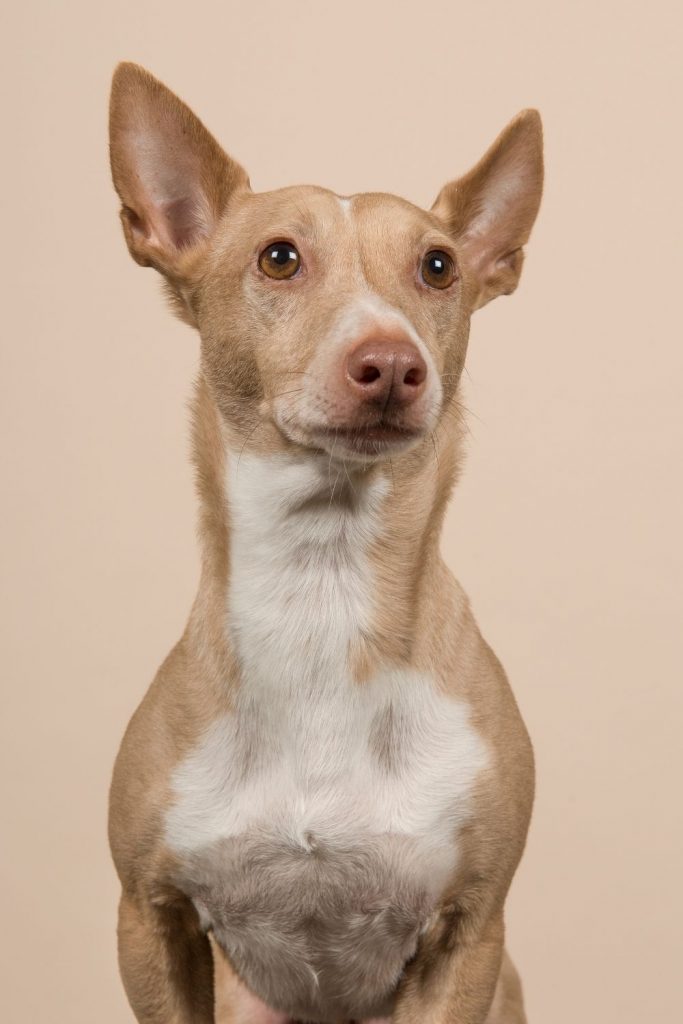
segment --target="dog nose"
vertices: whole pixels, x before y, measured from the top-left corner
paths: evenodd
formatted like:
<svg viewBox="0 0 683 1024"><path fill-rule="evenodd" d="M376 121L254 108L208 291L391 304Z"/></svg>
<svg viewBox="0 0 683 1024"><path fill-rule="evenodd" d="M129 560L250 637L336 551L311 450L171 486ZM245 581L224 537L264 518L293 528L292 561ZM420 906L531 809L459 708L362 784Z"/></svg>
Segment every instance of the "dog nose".
<svg viewBox="0 0 683 1024"><path fill-rule="evenodd" d="M424 391L427 374L427 366L416 346L409 340L393 340L378 338L366 340L352 350L346 358L346 377L348 386L360 399L377 404L387 405L390 401L402 405L407 405L415 401Z"/></svg>

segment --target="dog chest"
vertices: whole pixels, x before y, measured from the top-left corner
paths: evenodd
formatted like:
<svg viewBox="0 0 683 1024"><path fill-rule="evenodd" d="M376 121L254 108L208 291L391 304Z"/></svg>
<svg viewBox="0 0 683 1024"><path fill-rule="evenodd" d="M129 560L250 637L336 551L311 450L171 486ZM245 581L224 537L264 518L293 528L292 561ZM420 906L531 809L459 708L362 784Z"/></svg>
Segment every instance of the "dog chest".
<svg viewBox="0 0 683 1024"><path fill-rule="evenodd" d="M180 864L179 880L243 980L265 1002L297 1018L328 1020L378 1016L388 1012L388 1000L458 859L457 831L472 813L472 787L487 761L486 749L470 724L467 707L439 694L428 679L408 672L388 672L360 686L350 680L334 688L310 687L293 700L288 687L260 699L244 692L232 714L217 718L196 748L174 772L174 801L166 817L166 840Z"/></svg>
<svg viewBox="0 0 683 1024"><path fill-rule="evenodd" d="M329 467L313 461L247 459L230 465L231 573L226 622L241 670L231 712L217 717L172 776L173 799L166 816L166 842L179 864L179 880L244 981L264 1002L294 1017L319 1021L380 1016L388 1012L390 995L458 859L458 831L472 813L472 790L487 761L487 750L470 721L468 706L441 693L430 676L388 666L361 683L352 678L348 651L359 632L371 629L374 582L367 547L381 535L381 508L388 484L381 477L359 492L340 482L333 501L328 482Z"/></svg>
<svg viewBox="0 0 683 1024"><path fill-rule="evenodd" d="M349 679L335 687L302 687L294 700L288 687L265 694L240 693L234 712L217 718L188 757L175 770L172 781L174 800L166 815L169 846L177 852L193 851L220 838L239 835L253 826L261 826L305 845L308 834L324 837L397 833L451 848L459 825L469 817L472 787L487 759L483 742L470 723L467 705L440 694L422 675L405 671L388 671L361 685Z"/></svg>

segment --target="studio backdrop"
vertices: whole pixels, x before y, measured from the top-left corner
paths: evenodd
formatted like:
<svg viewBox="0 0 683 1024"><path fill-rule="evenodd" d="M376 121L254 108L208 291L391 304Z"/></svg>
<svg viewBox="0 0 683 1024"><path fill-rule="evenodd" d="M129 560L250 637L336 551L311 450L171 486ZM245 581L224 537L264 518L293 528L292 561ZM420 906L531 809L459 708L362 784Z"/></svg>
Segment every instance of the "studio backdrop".
<svg viewBox="0 0 683 1024"><path fill-rule="evenodd" d="M107 99L112 70L120 59L141 62L187 101L249 173L255 190L312 182L339 192L390 191L429 207L442 184L468 169L520 108L538 107L546 130L546 189L519 290L474 314L464 386L468 418L467 460L447 516L444 555L467 591L485 637L504 663L537 752L538 791L528 844L508 902L507 942L523 977L530 1022L636 1024L680 1020L681 892L681 522L681 144L680 9L668 2L483 3L321 2L32 2L6 9L2 45L2 536L2 709L0 749L2 900L0 1018L13 1024L121 1024L132 1019L118 975L115 946L117 883L106 841L107 792L112 764L125 724L185 621L197 582L196 505L190 466L187 405L198 361L197 337L167 312L157 276L134 266L123 245L107 155Z"/></svg>

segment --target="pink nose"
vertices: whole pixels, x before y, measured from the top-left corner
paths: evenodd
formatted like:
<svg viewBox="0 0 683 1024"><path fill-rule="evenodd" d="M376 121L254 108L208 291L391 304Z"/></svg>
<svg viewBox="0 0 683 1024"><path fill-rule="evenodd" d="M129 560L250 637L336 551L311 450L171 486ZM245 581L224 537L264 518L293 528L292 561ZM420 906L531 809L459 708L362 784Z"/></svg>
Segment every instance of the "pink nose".
<svg viewBox="0 0 683 1024"><path fill-rule="evenodd" d="M362 342L348 354L345 365L347 385L359 399L386 407L390 402L404 406L413 402L424 392L427 373L427 367L423 358L414 344L408 340L393 340L379 337Z"/></svg>

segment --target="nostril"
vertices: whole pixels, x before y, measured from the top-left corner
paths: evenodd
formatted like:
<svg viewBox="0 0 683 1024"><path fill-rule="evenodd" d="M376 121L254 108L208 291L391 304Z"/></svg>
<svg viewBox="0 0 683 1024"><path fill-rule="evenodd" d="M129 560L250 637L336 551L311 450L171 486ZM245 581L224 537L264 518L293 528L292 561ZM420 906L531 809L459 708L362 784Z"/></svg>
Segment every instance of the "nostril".
<svg viewBox="0 0 683 1024"><path fill-rule="evenodd" d="M372 383L381 377L381 370L377 367L373 365L366 365L362 367L361 374L355 379L362 384L368 384Z"/></svg>
<svg viewBox="0 0 683 1024"><path fill-rule="evenodd" d="M416 387L423 383L425 376L425 369L419 366L409 368L403 379L404 384L412 387Z"/></svg>

